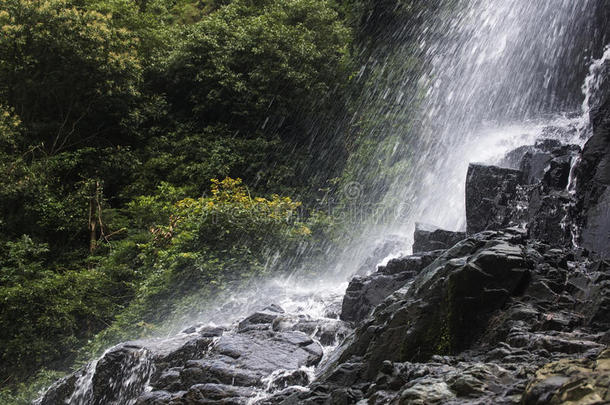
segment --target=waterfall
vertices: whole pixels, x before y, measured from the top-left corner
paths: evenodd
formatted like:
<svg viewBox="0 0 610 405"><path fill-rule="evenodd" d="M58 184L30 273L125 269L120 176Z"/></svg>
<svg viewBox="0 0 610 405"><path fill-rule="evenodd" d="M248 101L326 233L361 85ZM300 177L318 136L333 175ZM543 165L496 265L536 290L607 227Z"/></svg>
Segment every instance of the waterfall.
<svg viewBox="0 0 610 405"><path fill-rule="evenodd" d="M392 70L391 81L374 84L372 93L364 96L357 114L379 117L369 133L383 133L395 146L390 150L379 146L370 161L406 162L397 173L387 176L383 169L375 173L376 167L362 167L359 172L370 177L386 178L389 187L373 186L373 192L379 194L381 206L394 207L394 216L385 221L370 219L364 234L368 237L347 254L349 264L340 270L347 273L362 256L363 248L382 235L403 235L405 252L409 251L416 220L451 230L464 230L465 224L464 186L468 164L472 162L497 163L505 153L521 145L532 144L539 137L570 137L562 141L583 142L574 131L579 124L579 109L582 103L580 88L592 59L597 56L607 38L607 27L595 25L596 16L605 13L603 2L592 0L543 0L534 2L526 0L478 0L464 2L442 1L419 30L404 30L410 39L415 35L416 51L410 44L399 46L394 54L373 58L360 70ZM396 65L414 55L423 67L414 77L413 71ZM570 130L551 133L548 127L562 127Z"/></svg>
<svg viewBox="0 0 610 405"><path fill-rule="evenodd" d="M591 94L597 85L597 70L610 56L610 49L598 60L607 29L594 23L605 2L597 0L436 0L432 11L424 12L419 26L410 27L411 19L385 35L395 46L372 50L359 75L364 93L354 98L356 114L345 119L352 122L373 117L364 134L382 138L367 160L370 164L357 167L355 180L343 191L355 198L368 189L366 200L378 203L392 214L381 219L368 211L362 219L365 225L355 230L359 235L335 258L328 257L329 277L303 283L294 278L273 280L251 288L249 292L229 296L224 305L206 312L199 321L229 324L266 305L276 303L290 314L317 319L335 319L348 279L374 253L376 241L397 234L397 241L384 255L409 251L416 220L452 230L463 230L465 226L464 188L468 165L472 162L497 163L508 151L542 137L555 137L583 144L583 120L588 114ZM119 403L126 403L144 390L152 370L146 352L136 351L128 357L130 369L142 378L128 378L117 388ZM72 400L74 404L87 404L97 363L91 363L80 377ZM390 173L382 172L377 162L388 163L382 167ZM369 185L359 175L374 179ZM384 187L375 182L380 178L386 182ZM326 345L327 355L335 347ZM549 132L549 127L562 129Z"/></svg>

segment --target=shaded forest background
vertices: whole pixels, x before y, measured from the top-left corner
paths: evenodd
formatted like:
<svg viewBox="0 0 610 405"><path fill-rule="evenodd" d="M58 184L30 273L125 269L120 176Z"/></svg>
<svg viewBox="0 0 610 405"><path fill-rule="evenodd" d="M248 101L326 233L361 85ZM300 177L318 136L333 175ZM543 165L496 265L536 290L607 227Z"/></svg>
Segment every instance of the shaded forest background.
<svg viewBox="0 0 610 405"><path fill-rule="evenodd" d="M359 71L382 34L376 27L389 27L397 17L419 16L417 2L348 0L7 0L0 3L0 329L0 403L25 403L44 385L114 342L157 333L169 317L187 317L224 291L239 286L255 277L297 267L302 260L314 261L343 232L320 205L357 174L354 168L371 156L370 147L382 140L365 138L366 117L353 118L351 106L378 72L373 69L364 77ZM289 267L280 258L291 258Z"/></svg>

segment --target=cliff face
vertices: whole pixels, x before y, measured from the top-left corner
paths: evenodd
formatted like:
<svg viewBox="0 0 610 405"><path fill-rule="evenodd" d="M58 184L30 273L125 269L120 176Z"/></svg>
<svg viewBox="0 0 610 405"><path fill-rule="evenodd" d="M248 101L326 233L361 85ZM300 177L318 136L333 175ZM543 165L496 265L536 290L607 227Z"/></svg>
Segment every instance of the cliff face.
<svg viewBox="0 0 610 405"><path fill-rule="evenodd" d="M593 134L583 149L580 162L575 171L578 180L576 184L577 202L576 208L581 217L580 224L582 228L581 236L583 247L590 249L608 257L610 253L610 119L610 62L607 62L600 67L602 71L600 75L602 82L599 90L595 95L590 114L590 118Z"/></svg>

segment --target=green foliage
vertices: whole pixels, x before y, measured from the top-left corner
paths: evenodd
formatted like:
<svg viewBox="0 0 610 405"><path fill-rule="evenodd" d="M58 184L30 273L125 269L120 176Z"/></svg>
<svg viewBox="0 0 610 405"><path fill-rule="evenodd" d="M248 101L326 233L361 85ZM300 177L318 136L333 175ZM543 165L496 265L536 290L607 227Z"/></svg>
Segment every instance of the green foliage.
<svg viewBox="0 0 610 405"><path fill-rule="evenodd" d="M211 126L192 131L180 130L155 139L154 148L140 170L136 182L131 185L145 191L152 190L160 178L174 185L187 186L191 195L204 194L208 188L210 178L231 176L244 178L249 184L258 183L258 189L263 191L286 192L281 187L288 185L294 178L295 162L301 160L301 156L293 154L288 155L281 150L286 147L278 138L269 139L259 136L242 138L238 136L226 126Z"/></svg>
<svg viewBox="0 0 610 405"><path fill-rule="evenodd" d="M189 114L194 114L200 122L208 124L214 122L229 124L232 128L252 131L252 129L286 125L285 121L294 121L302 109L309 109L329 95L332 88L344 80L347 57L348 31L337 18L337 14L325 0L295 0L287 1L259 0L255 1L235 0L228 5L205 17L198 23L186 29L186 39L170 58L168 73L171 85L169 91L175 104Z"/></svg>
<svg viewBox="0 0 610 405"><path fill-rule="evenodd" d="M64 375L64 373L50 370L42 369L33 377L23 382L14 385L15 389L11 390L7 388L5 389L0 389L0 404L7 405L32 405L32 398L37 398L41 392Z"/></svg>
<svg viewBox="0 0 610 405"><path fill-rule="evenodd" d="M275 195L270 198L252 197L240 179L225 178L221 181L212 179L211 196L197 199L189 198L181 199L170 206L158 196L142 197L130 205L134 212L148 208L156 212L169 214L166 223L152 228L149 240L139 245L139 272L146 275L130 307L119 316L115 324L101 334L93 346L94 351L121 339L149 334L162 326L165 320L186 315L188 311L197 308L193 303L203 304L229 286L235 286L253 277L277 270L266 263L275 252L294 253L300 245L311 239L311 231L307 225L299 221L298 214L300 203ZM109 257L109 261L125 252L115 250ZM168 186L164 186L170 193L165 195L176 195L177 190L168 190Z"/></svg>
<svg viewBox="0 0 610 405"><path fill-rule="evenodd" d="M316 138L315 128L326 125L333 113L342 109L350 67L351 33L344 21L346 9L329 0L7 0L0 2L0 303L0 390L0 402L22 403L55 374L43 370L68 370L84 345L97 350L116 340L149 334L195 307L200 308L222 292L257 276L280 271L277 258L319 253L319 242L328 238L332 219L283 195L315 202L317 189L332 175L324 169L312 177L309 170L329 141ZM332 144L341 150L341 137Z"/></svg>
<svg viewBox="0 0 610 405"><path fill-rule="evenodd" d="M16 146L18 139L18 135L21 129L21 120L14 114L14 110L12 108L6 107L0 104L0 154L3 155L12 151Z"/></svg>
<svg viewBox="0 0 610 405"><path fill-rule="evenodd" d="M2 264L2 272L22 275L18 281L0 285L0 295L3 304L0 308L0 359L3 365L0 377L3 381L15 383L29 376L31 372L44 364L51 366L59 359L65 361L74 357L77 344L90 337L109 322L119 300L112 295L112 291L121 292L121 287L114 284L107 274L95 270L87 271L77 271L67 270L60 273L40 271L32 275L32 270L41 265L37 262L32 263L31 269L23 270L23 262L19 256L23 251L16 250L17 257L12 257L10 252L8 261Z"/></svg>
<svg viewBox="0 0 610 405"><path fill-rule="evenodd" d="M46 152L54 154L77 145L108 142L116 138L120 120L138 93L138 84L141 78L141 68L137 52L138 39L126 28L114 28L111 16L96 11L79 9L65 0L5 0L0 5L0 95L20 116L30 136L27 143L32 143L32 137L43 144Z"/></svg>

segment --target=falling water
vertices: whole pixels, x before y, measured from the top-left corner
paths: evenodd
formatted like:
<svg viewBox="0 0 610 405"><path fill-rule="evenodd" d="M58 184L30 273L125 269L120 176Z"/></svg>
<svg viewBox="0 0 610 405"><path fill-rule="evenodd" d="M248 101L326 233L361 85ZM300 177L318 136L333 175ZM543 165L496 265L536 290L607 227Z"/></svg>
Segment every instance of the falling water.
<svg viewBox="0 0 610 405"><path fill-rule="evenodd" d="M584 134L589 130L591 125L590 118L591 108L597 104L595 97L605 77L602 70L610 60L610 44L605 49L603 56L597 60L593 61L589 68L589 73L585 79L582 89L584 100L582 106L582 115L579 127L579 131Z"/></svg>
<svg viewBox="0 0 610 405"><path fill-rule="evenodd" d="M361 110L364 115L368 104L376 107L372 114L402 122L412 120L410 124L389 125L386 119L370 132L385 131L398 144L389 153L392 161L407 162L399 173L389 180L389 186L381 199L383 205L399 207L391 221L381 222L372 220L364 234L375 239L382 235L394 234L403 235L408 252L416 220L452 230L463 230L465 226L464 186L468 164L472 162L496 163L507 152L521 145L530 144L542 136L577 136L578 113L582 100L580 89L590 61L600 50L608 27L595 25L595 16L606 12L604 2L595 0L477 0L463 2L441 1L435 15L444 16L443 9L451 9L451 18L432 18L424 22L424 26L416 37L421 53L417 56L425 68L414 78L410 71L392 76L398 81L384 83L388 87L372 98L365 97ZM362 69L393 69L397 58L393 55L384 59L371 61ZM388 150L380 148L370 161L389 159ZM413 55L413 50L406 45L398 54ZM543 131L550 126L563 128L567 131ZM392 134L392 127L398 127L400 133ZM420 106L413 112L413 104ZM405 97L410 92L415 96Z"/></svg>

